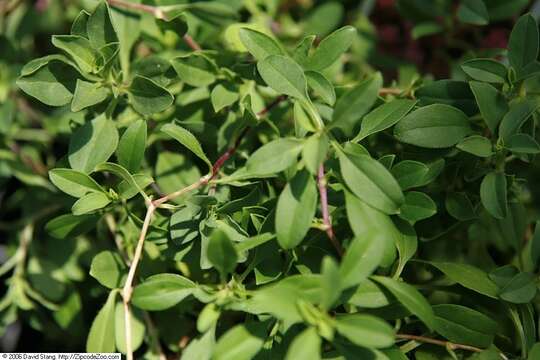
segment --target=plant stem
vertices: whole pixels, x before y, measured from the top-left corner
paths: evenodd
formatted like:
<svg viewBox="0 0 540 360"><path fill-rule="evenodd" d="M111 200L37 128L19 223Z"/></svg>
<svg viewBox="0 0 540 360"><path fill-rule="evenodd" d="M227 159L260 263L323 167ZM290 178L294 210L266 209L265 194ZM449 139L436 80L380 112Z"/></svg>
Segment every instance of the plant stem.
<svg viewBox="0 0 540 360"><path fill-rule="evenodd" d="M481 352L485 350L483 349L468 345L449 342L449 341L435 339L422 336L413 335L405 334L396 334L396 339L410 340L430 344L441 346L451 350L465 350L473 352ZM498 352L502 359L507 360L509 359L504 355L505 354Z"/></svg>
<svg viewBox="0 0 540 360"><path fill-rule="evenodd" d="M332 244L341 258L344 252L339 242L336 238L333 229L331 219L328 208L327 191L325 175L324 164L320 164L318 171L317 181L320 197L320 201L321 209L323 217L323 222L325 226L325 231Z"/></svg>
<svg viewBox="0 0 540 360"><path fill-rule="evenodd" d="M149 5L134 3L128 1L120 0L107 0L108 4L115 7L134 10L148 13L159 19L165 20L165 17L162 11L157 7Z"/></svg>
<svg viewBox="0 0 540 360"><path fill-rule="evenodd" d="M155 207L151 201L148 205L146 214L141 231L135 252L122 293L124 309L125 319L126 345L126 354L128 360L133 360L132 342L131 333L131 319L130 302L133 290L133 282L138 263L141 257L145 238L148 230Z"/></svg>
<svg viewBox="0 0 540 360"><path fill-rule="evenodd" d="M399 95L404 91L398 88L380 88L379 90L379 94L380 96L389 95Z"/></svg>
<svg viewBox="0 0 540 360"><path fill-rule="evenodd" d="M127 1L121 0L107 0L108 4L114 7L134 10L144 12L150 14L156 18L161 20L168 21L167 17L160 7L136 3L132 3ZM184 42L194 51L198 51L202 49L200 45L189 35L185 34L183 37Z"/></svg>
<svg viewBox="0 0 540 360"><path fill-rule="evenodd" d="M147 202L147 209L133 258L131 263L126 281L122 291L123 302L125 313L126 354L127 360L133 360L132 342L131 335L131 319L130 302L133 290L133 283L138 264L141 258L146 236L155 210L168 201L200 188L216 177L224 164L229 159L235 154L242 140L249 131L250 127L246 127L240 134L230 148L216 160L212 167L212 171L208 174L202 177L194 183L177 191L166 195L156 200ZM286 96L280 96L257 114L258 117L265 115L274 107L286 99Z"/></svg>

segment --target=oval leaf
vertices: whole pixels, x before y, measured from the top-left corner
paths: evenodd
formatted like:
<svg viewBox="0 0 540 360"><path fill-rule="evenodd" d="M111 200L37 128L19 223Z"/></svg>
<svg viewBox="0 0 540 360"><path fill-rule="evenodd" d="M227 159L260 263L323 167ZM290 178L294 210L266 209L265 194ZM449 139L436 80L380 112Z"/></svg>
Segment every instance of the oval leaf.
<svg viewBox="0 0 540 360"><path fill-rule="evenodd" d="M422 147L431 148L441 148L450 147L456 144L472 131L470 127L468 118L463 112L454 107L442 104L432 104L419 109L411 113L401 120L394 128L394 134L397 139L405 143Z"/></svg>
<svg viewBox="0 0 540 360"><path fill-rule="evenodd" d="M315 214L317 202L317 188L312 176L306 171L300 171L295 176L287 185L279 197L277 204L275 220L277 239L281 247L285 249L290 249L295 247L300 243L307 233L310 227Z"/></svg>
<svg viewBox="0 0 540 360"><path fill-rule="evenodd" d="M505 218L507 213L507 189L506 178L504 174L499 172L492 172L487 174L482 181L480 188L480 195L483 206L490 214L496 218L501 219Z"/></svg>
<svg viewBox="0 0 540 360"><path fill-rule="evenodd" d="M141 284L135 287L133 292L132 303L136 306L144 310L148 310L155 311L167 309L177 304L185 298L193 293L196 287L195 283L188 279L179 275L162 273L148 278Z"/></svg>
<svg viewBox="0 0 540 360"><path fill-rule="evenodd" d="M399 212L399 208L405 199L398 183L386 168L377 161L366 155L355 155L340 153L339 158L342 176L346 184L356 196L370 205L388 214L395 214Z"/></svg>

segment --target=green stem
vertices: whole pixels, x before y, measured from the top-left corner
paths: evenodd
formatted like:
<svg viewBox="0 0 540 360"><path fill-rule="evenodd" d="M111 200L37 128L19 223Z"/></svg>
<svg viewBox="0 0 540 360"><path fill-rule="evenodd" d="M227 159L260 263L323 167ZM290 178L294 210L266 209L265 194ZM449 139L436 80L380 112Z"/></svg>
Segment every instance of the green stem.
<svg viewBox="0 0 540 360"><path fill-rule="evenodd" d="M519 315L516 310L513 306L511 306L507 309L509 310L510 317L518 333L520 339L521 345L521 354L522 358L526 358L527 356L527 341L523 329Z"/></svg>

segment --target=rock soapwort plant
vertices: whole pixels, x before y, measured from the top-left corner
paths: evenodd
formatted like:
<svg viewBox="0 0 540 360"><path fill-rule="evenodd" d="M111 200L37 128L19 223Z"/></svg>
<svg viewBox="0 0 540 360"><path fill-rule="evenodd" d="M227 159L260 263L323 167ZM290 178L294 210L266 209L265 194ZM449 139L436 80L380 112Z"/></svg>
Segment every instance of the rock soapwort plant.
<svg viewBox="0 0 540 360"><path fill-rule="evenodd" d="M147 2L111 0L93 3L76 15L69 33L51 37L57 53L33 59L19 69L15 85L29 97L15 103L38 122L41 115L27 105L32 97L54 110L45 128L69 139L58 160L49 159L46 166L20 149L12 132L1 130L14 155L2 154L2 162L16 155L33 174L10 169L17 179L48 194L29 198L49 202L45 213L33 214L22 226L14 252L2 266L0 274L12 274L1 307L3 328L28 311L34 328L47 333L51 321L66 332L82 309L93 319L83 335L89 352L122 352L127 358L240 359L539 359L538 327L538 267L540 260L540 227L531 220L538 217L536 154L540 152L536 136L540 88L539 36L537 20L529 13L518 18L509 37L508 50L497 54L468 55L457 64L452 80L434 80L416 75L384 86L382 74L357 64L363 37L361 23L304 36L284 19L273 32L264 24L279 10L275 1ZM463 0L453 21L483 26L496 11L487 0ZM46 256L31 248L31 239L39 232L51 245ZM403 12L422 6L417 1L399 1ZM83 297L94 298L99 307L89 310ZM416 37L429 30L424 23L415 26ZM10 198L10 207L23 200L23 194Z"/></svg>

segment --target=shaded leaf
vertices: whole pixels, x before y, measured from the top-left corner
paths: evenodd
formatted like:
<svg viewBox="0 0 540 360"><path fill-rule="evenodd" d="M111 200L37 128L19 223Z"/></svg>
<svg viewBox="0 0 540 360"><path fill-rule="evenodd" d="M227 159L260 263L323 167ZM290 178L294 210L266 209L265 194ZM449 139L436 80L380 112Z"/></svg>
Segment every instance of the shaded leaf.
<svg viewBox="0 0 540 360"><path fill-rule="evenodd" d="M110 156L114 153L118 144L118 132L113 121L102 115L86 123L75 131L70 139L68 160L73 169L86 173L92 172L97 165L108 160Z"/></svg>
<svg viewBox="0 0 540 360"><path fill-rule="evenodd" d="M92 322L86 344L86 352L106 352L111 353L116 350L115 337L115 306L117 291L113 290L109 294L106 302Z"/></svg>
<svg viewBox="0 0 540 360"><path fill-rule="evenodd" d="M482 181L480 188L480 195L483 206L493 217L500 219L505 218L507 214L507 189L506 178L504 174L499 172L492 172L487 174Z"/></svg>
<svg viewBox="0 0 540 360"><path fill-rule="evenodd" d="M167 309L177 304L185 298L193 293L196 287L195 283L188 279L179 275L173 274L163 273L151 276L145 280L142 284L138 285L134 288L132 299L132 303L139 308L146 310L155 311Z"/></svg>

